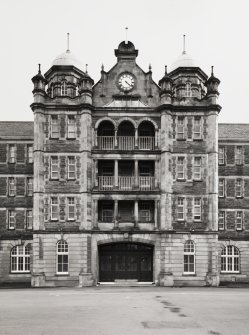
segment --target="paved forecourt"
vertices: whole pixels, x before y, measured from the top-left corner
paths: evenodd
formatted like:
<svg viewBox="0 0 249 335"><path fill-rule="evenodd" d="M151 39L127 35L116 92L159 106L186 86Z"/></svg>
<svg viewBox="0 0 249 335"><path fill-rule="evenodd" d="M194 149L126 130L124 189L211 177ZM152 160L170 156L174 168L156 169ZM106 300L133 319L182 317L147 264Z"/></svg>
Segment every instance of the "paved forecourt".
<svg viewBox="0 0 249 335"><path fill-rule="evenodd" d="M249 323L249 289L207 288L163 288L159 287L145 288L98 287L80 289L76 288L36 289L0 289L0 335L58 335L72 335L76 334L99 335L110 335L114 334L125 335L155 334L180 335L200 335L204 334L223 335L248 335Z"/></svg>

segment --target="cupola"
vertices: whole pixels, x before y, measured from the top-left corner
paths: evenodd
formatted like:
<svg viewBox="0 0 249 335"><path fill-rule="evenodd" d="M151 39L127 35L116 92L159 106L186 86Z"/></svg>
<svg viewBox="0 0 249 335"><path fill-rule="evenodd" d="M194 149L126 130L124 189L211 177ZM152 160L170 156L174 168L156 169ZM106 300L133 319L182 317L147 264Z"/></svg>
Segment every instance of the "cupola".
<svg viewBox="0 0 249 335"><path fill-rule="evenodd" d="M126 40L124 41L123 41L119 44L118 49L115 49L115 56L117 57L118 61L123 60L135 60L138 55L138 51L135 47L133 43L127 40Z"/></svg>
<svg viewBox="0 0 249 335"><path fill-rule="evenodd" d="M47 92L50 97L53 98L61 97L74 98L78 95L78 81L86 75L82 69L83 67L81 63L71 52L69 46L69 32L67 35L67 48L66 52L62 53L54 59L52 63L52 67L45 73L45 77L48 83L48 87Z"/></svg>
<svg viewBox="0 0 249 335"><path fill-rule="evenodd" d="M183 49L182 53L171 66L169 75L173 82L174 97L178 99L183 99L181 98L188 99L195 98L200 99L204 98L205 94L204 85L208 77L207 76L196 63L192 57L186 52L185 41L185 35L183 35Z"/></svg>

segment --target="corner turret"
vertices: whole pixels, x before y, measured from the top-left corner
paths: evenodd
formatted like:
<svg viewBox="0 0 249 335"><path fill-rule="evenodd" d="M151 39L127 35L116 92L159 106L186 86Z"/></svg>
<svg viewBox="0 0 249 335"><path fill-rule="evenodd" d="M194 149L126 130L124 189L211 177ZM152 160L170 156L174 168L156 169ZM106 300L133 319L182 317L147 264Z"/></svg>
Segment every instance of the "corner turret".
<svg viewBox="0 0 249 335"><path fill-rule="evenodd" d="M168 75L167 70L167 66L165 66L165 74L163 78L159 81L159 85L161 89L159 94L162 103L171 103L172 93L173 81Z"/></svg>
<svg viewBox="0 0 249 335"><path fill-rule="evenodd" d="M219 94L218 88L220 83L220 80L214 76L213 68L215 68L212 65L211 70L211 75L206 82L205 85L207 88L207 92L206 97L212 101L212 104L216 104Z"/></svg>

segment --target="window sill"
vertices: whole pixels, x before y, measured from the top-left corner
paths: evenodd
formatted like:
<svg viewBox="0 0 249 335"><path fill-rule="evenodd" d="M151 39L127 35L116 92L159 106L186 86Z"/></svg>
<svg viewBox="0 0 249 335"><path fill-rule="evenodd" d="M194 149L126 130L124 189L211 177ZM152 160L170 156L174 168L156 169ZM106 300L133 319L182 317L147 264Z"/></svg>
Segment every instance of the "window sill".
<svg viewBox="0 0 249 335"><path fill-rule="evenodd" d="M196 273L194 272L184 272L182 275L185 277L189 276L190 277L196 276Z"/></svg>
<svg viewBox="0 0 249 335"><path fill-rule="evenodd" d="M184 178L177 178L176 181L183 182L187 180Z"/></svg>
<svg viewBox="0 0 249 335"><path fill-rule="evenodd" d="M228 272L225 272L221 271L220 273L223 275L230 275L241 274L241 272L240 271L236 272L230 272L232 271Z"/></svg>
<svg viewBox="0 0 249 335"><path fill-rule="evenodd" d="M23 275L24 274L29 274L32 272L28 271L16 271L18 272L13 271L9 273L11 274L9 275L14 274L16 275L17 274Z"/></svg>
<svg viewBox="0 0 249 335"><path fill-rule="evenodd" d="M177 141L186 141L186 138L176 138Z"/></svg>
<svg viewBox="0 0 249 335"><path fill-rule="evenodd" d="M66 140L76 140L76 137L66 137Z"/></svg>
<svg viewBox="0 0 249 335"><path fill-rule="evenodd" d="M201 138L193 138L193 141L198 141L196 142L203 141L203 139Z"/></svg>
<svg viewBox="0 0 249 335"><path fill-rule="evenodd" d="M202 179L193 179L194 182L202 182L204 180Z"/></svg>
<svg viewBox="0 0 249 335"><path fill-rule="evenodd" d="M68 271L67 273L56 273L55 276L57 276L62 277L62 276L66 277L70 276L69 275Z"/></svg>

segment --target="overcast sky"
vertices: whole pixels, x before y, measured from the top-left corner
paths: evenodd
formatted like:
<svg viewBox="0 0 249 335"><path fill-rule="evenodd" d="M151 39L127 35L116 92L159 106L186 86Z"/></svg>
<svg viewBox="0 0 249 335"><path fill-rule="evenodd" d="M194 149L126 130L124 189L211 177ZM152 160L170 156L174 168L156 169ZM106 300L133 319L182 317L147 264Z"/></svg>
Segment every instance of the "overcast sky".
<svg viewBox="0 0 249 335"><path fill-rule="evenodd" d="M192 55L198 65L209 75L211 65L214 65L215 74L221 81L219 102L222 108L218 122L245 122L249 123L248 92L249 87L248 82L249 74L248 59L249 5L247 0L122 0L38 0L0 0L0 26L1 38L0 67L1 79L0 83L1 103L0 120L33 120L33 115L29 106L32 102L32 87L31 78L37 73L38 63L42 63L42 73L46 72L56 56L66 50L66 33L70 33L70 50L83 64L88 63L88 70L95 82L99 79L102 62L107 72L115 63L114 50L125 37L125 27L129 26L128 39L134 43L139 52L137 63L147 72L149 63L152 63L153 78L157 83L164 73L164 65L173 63L182 51L182 35L187 34L186 46L187 52Z"/></svg>

